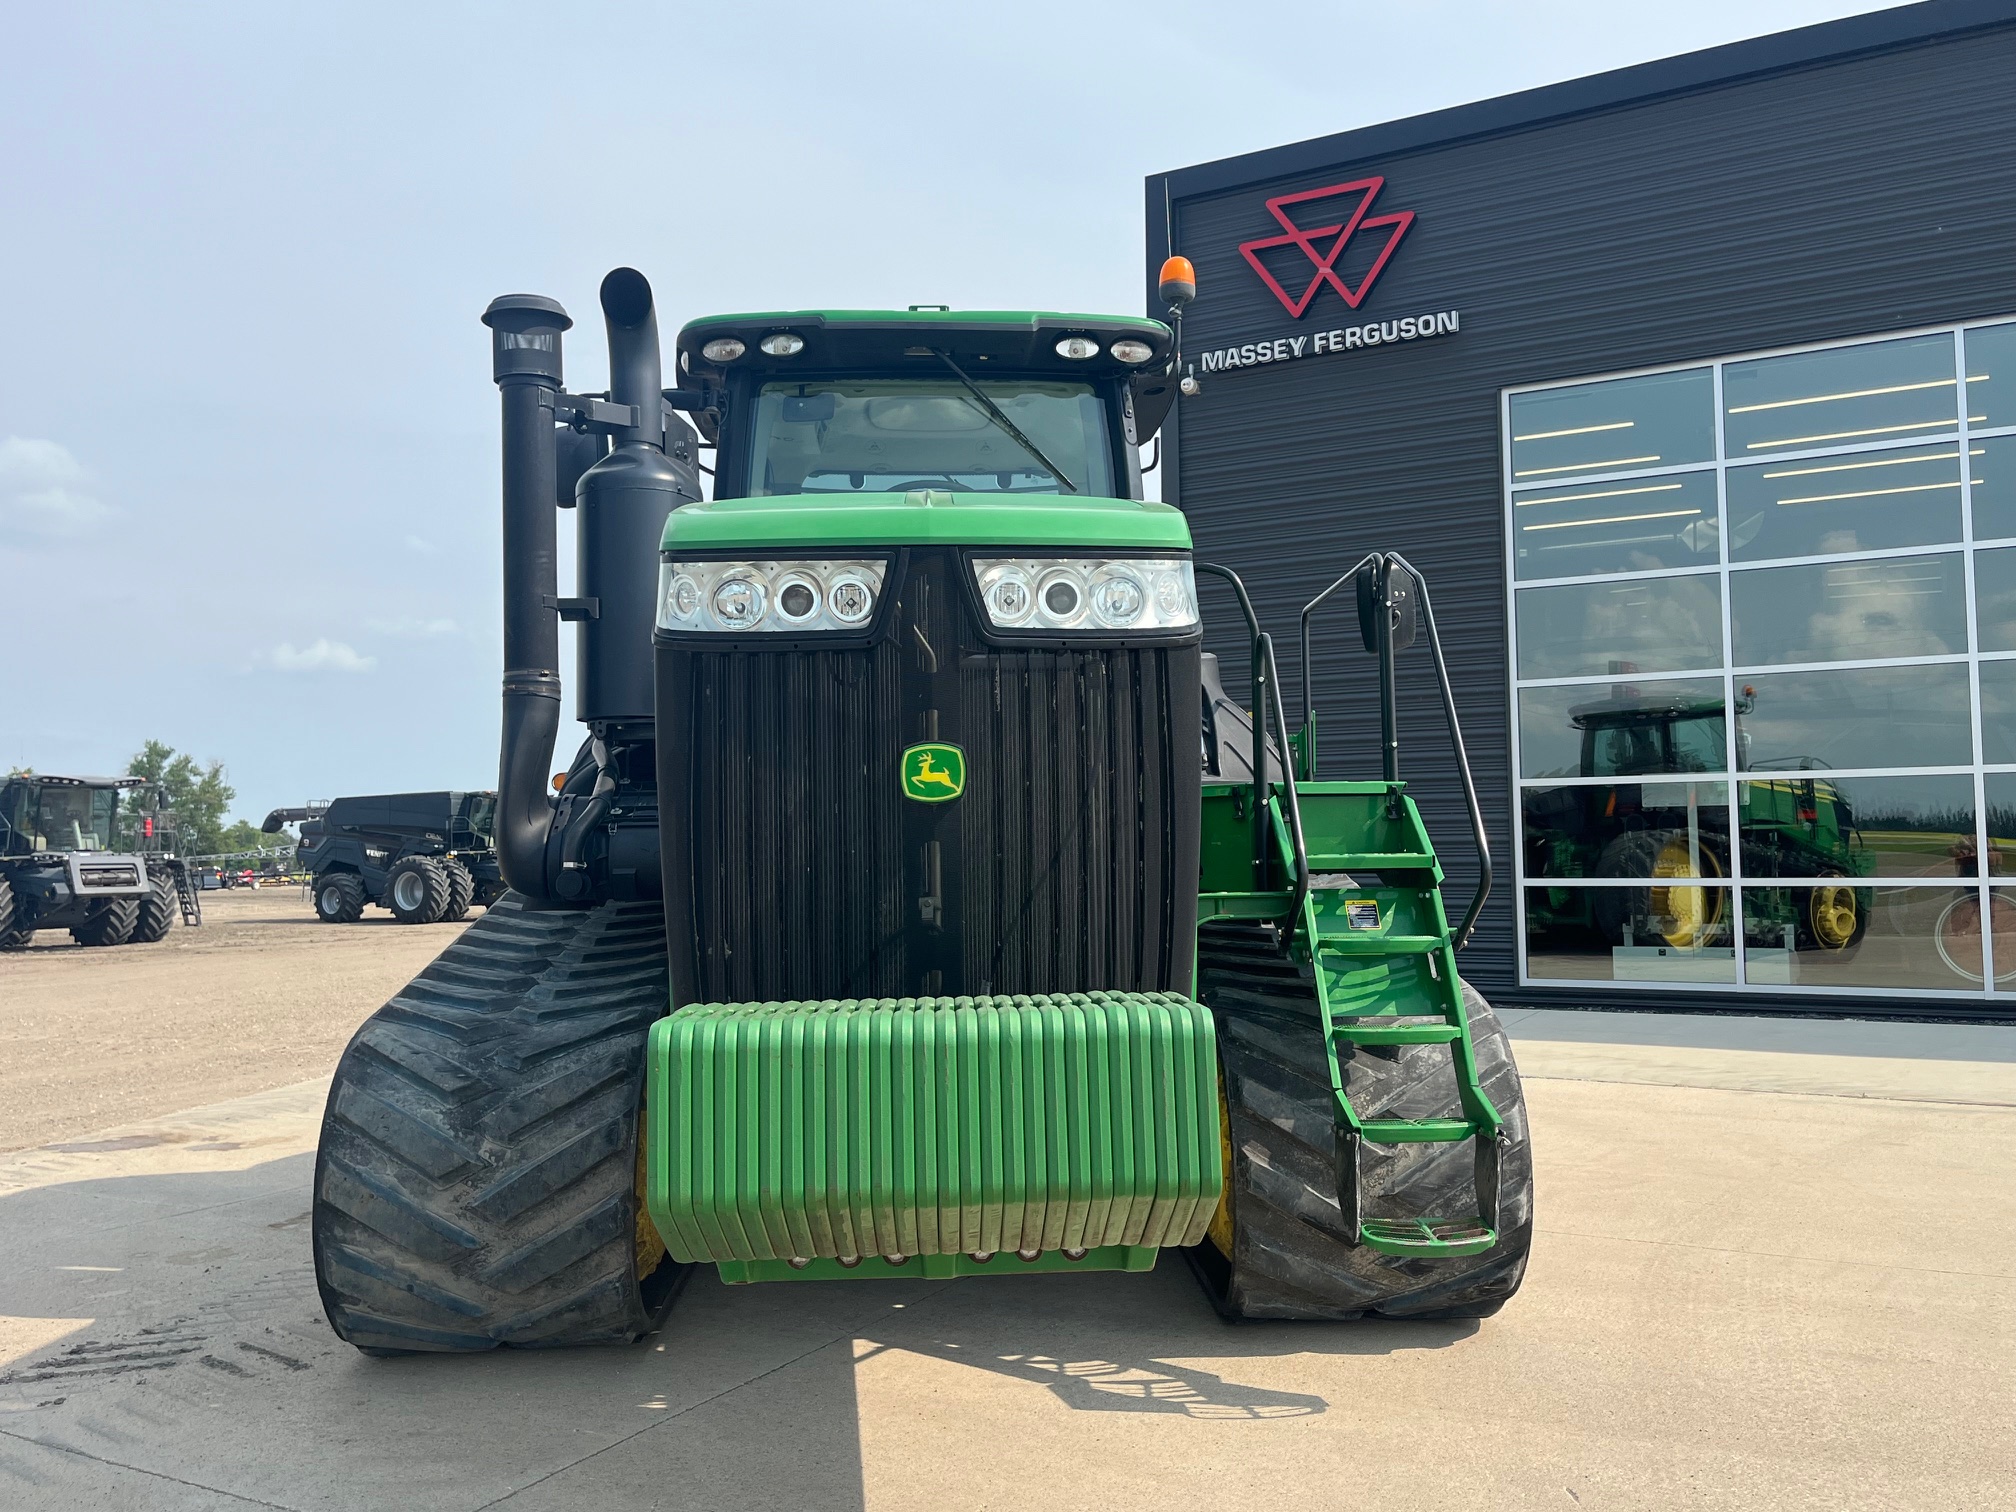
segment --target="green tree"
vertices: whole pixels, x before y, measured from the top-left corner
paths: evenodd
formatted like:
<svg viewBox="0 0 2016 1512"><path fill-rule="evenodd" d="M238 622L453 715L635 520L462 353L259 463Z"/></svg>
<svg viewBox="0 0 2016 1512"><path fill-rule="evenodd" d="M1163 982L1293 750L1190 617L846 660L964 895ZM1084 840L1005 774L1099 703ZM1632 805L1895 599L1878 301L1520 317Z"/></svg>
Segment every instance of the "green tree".
<svg viewBox="0 0 2016 1512"><path fill-rule="evenodd" d="M127 773L159 785L176 824L177 848L184 855L210 854L225 848L222 843L224 814L236 791L226 782L223 763L214 760L205 765L161 742L149 740L128 764Z"/></svg>
<svg viewBox="0 0 2016 1512"><path fill-rule="evenodd" d="M269 835L248 820L239 819L223 830L218 839L217 850L224 853L234 853L264 850L273 851L293 848L293 837L285 831Z"/></svg>

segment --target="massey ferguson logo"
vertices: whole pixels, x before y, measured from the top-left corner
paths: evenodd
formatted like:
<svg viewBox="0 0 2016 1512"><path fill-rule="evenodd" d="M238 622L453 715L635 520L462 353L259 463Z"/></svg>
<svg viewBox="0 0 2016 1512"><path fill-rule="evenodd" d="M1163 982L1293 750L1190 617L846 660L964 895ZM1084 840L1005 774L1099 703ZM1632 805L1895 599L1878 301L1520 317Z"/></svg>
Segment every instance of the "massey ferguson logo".
<svg viewBox="0 0 2016 1512"><path fill-rule="evenodd" d="M1293 319L1302 319L1327 286L1349 311L1357 311L1383 273L1416 218L1412 209L1371 214L1386 181L1382 175L1266 199L1264 207L1283 231L1238 245L1240 255ZM1196 353L1195 369L1210 373L1453 334L1461 328L1459 310L1426 310L1394 318L1245 343Z"/></svg>
<svg viewBox="0 0 2016 1512"><path fill-rule="evenodd" d="M1301 319L1326 283L1352 311L1359 308L1413 222L1414 211L1401 210L1374 217L1368 214L1385 183L1383 176L1270 198L1265 203L1266 210L1283 229L1283 234L1240 244L1240 254L1293 317ZM1338 265L1346 249L1361 233L1378 247L1354 288L1338 275ZM1261 255L1292 247L1299 250L1300 259L1277 257L1288 277L1298 280L1306 270L1312 273L1299 296L1291 295ZM1316 216L1346 216L1342 221L1311 227L1298 226L1289 207L1302 207L1306 216L1314 205Z"/></svg>

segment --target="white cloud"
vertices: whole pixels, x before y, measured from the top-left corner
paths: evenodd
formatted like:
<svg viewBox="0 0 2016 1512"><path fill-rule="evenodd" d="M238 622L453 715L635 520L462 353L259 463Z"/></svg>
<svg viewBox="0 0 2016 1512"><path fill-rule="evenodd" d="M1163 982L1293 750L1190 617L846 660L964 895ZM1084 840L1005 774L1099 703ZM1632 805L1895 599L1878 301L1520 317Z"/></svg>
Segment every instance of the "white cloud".
<svg viewBox="0 0 2016 1512"><path fill-rule="evenodd" d="M68 448L49 440L8 436L0 439L0 535L42 541L77 537L91 533L117 513L87 491L88 474Z"/></svg>
<svg viewBox="0 0 2016 1512"><path fill-rule="evenodd" d="M378 662L375 657L361 655L346 643L321 637L298 650L292 643L282 642L261 658L265 664L278 671L287 672L335 671L356 673L371 672Z"/></svg>
<svg viewBox="0 0 2016 1512"><path fill-rule="evenodd" d="M366 620L367 628L376 634L398 638L417 639L457 636L463 633L456 619L444 617L433 618L395 617Z"/></svg>

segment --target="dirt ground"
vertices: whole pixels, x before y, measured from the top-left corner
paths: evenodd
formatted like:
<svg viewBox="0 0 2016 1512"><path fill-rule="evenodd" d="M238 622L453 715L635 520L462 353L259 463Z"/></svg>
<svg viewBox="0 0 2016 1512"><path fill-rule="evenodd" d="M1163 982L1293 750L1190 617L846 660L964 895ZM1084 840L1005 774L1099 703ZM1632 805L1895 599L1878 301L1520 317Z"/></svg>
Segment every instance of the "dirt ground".
<svg viewBox="0 0 2016 1512"><path fill-rule="evenodd" d="M175 927L159 944L90 949L73 944L67 931L42 931L28 950L0 955L0 1149L18 1149L324 1074L361 1021L455 938L464 925L403 926L373 907L357 925L333 926L318 923L301 888L206 892L202 928Z"/></svg>

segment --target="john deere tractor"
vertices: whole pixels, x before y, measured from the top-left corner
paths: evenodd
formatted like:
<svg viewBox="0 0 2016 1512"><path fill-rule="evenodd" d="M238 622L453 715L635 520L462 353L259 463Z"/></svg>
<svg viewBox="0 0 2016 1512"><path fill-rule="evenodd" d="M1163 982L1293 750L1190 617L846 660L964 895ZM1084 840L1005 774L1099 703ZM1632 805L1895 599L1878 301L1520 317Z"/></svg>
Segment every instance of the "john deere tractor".
<svg viewBox="0 0 2016 1512"><path fill-rule="evenodd" d="M1732 877L1727 808L1691 774L1727 771L1725 703L1688 690L1618 684L1567 712L1581 734L1579 775L1621 779L1613 786L1567 786L1536 791L1526 799L1527 875L1536 878L1648 878L1646 888L1536 888L1529 903L1529 919L1537 931L1593 931L1602 939L1677 949L1731 948L1735 930L1731 892L1697 881ZM1798 887L1753 889L1746 902L1744 928L1751 946L1782 946L1844 959L1854 955L1867 932L1873 892L1849 884L1871 868L1853 810L1837 784L1804 759L1751 764L1745 719L1755 711L1756 690L1746 685L1734 702L1735 742L1741 779L1736 814L1744 877L1817 879Z"/></svg>
<svg viewBox="0 0 2016 1512"><path fill-rule="evenodd" d="M1521 1089L1503 1031L1456 965L1484 891L1452 928L1435 850L1399 775L1392 716L1396 655L1424 625L1456 734L1425 584L1400 558L1376 553L1333 583L1380 660L1385 766L1376 781L1319 780L1313 713L1289 729L1271 648L1234 573L1196 560L1183 514L1143 498L1139 458L1180 386L1172 325L1137 317L917 309L724 315L690 322L676 336L676 386L664 385L650 285L627 268L601 284L612 377L604 394L564 390L562 307L537 295L500 297L485 313L503 411L505 665L496 847L511 891L361 1029L337 1068L320 1144L313 1225L318 1282L335 1331L369 1354L628 1341L654 1329L697 1266L732 1284L1143 1271L1176 1250L1228 1316L1308 1319L1484 1317L1519 1287L1531 1233L1531 1170ZM1250 699L1206 698L1201 600L1208 587L1249 659ZM580 755L548 785L562 699L557 630L577 622ZM565 597L555 582L556 507L574 512L581 582ZM1178 259L1163 286L1178 319L1195 281ZM713 498L701 503L700 452L713 449Z"/></svg>

